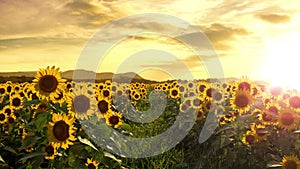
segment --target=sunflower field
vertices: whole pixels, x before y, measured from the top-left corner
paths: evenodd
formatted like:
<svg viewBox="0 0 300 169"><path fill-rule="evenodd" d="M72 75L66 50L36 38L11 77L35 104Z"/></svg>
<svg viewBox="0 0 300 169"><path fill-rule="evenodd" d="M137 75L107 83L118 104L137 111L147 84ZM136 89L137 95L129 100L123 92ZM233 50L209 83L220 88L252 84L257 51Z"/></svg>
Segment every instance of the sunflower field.
<svg viewBox="0 0 300 169"><path fill-rule="evenodd" d="M269 168L300 169L300 129L299 125L300 105L300 93L294 89L283 88L279 86L270 86L266 83L251 81L245 76L235 81L227 82L198 80L193 81L177 80L153 83L117 83L111 80L97 83L73 81L62 79L59 68L51 67L39 69L32 82L14 83L10 81L0 84L0 168L24 168L28 169L47 168L63 169L68 168L88 169L107 168L125 169L130 168L170 169L177 168L217 169L248 168L262 169ZM116 154L102 147L107 147L113 150L113 142L126 149L126 141L112 139L115 132L135 138L150 138L162 133L173 125L180 115L183 117L179 123L180 127L187 128L186 134L175 146L159 154L142 158L134 158ZM202 143L199 142L199 136L204 128L210 133L209 138ZM140 154L138 146L129 150L133 154ZM106 145L99 144L102 138L109 138ZM186 121L192 118L194 123L190 128L185 126L192 123Z"/></svg>

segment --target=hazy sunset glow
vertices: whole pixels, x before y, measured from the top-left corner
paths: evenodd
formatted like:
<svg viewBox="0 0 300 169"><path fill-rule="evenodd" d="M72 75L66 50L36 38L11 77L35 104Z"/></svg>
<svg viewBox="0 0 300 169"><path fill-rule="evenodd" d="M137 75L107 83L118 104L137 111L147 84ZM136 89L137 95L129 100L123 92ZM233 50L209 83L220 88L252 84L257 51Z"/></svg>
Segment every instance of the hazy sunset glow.
<svg viewBox="0 0 300 169"><path fill-rule="evenodd" d="M236 0L224 1L208 1L196 0L188 1L178 0L174 1L164 0L159 2L131 0L104 0L100 1L92 0L87 1L79 0L56 0L45 2L36 0L24 1L18 1L0 0L0 44L1 72L34 71L49 65L55 65L63 71L74 69L81 51L88 39L104 25L112 21L128 16L147 12L168 14L182 19L199 28L208 38L215 49L223 68L225 77L236 77L247 76L251 79L271 81L275 85L300 86L300 81L294 78L296 73L300 71L297 61L299 54L298 42L300 37L300 3L295 0L284 1L278 0L255 1L248 2ZM144 78L157 79L181 78L185 76L178 67L178 61L182 61L191 71L196 78L207 78L208 74L204 64L196 61L192 51L182 44L171 38L155 36L142 35L129 38L121 42L113 48L100 65L98 71L109 72L137 70ZM139 61L127 66L122 65L123 61L133 56L144 57ZM154 26L162 30L169 30L171 25L166 25L154 23L145 26ZM151 57L151 52L144 52L149 49L166 51ZM168 59L167 54L173 55L177 60ZM126 27L126 31L130 31L131 27ZM165 67L172 72L164 71ZM121 64L123 69L118 69ZM119 32L108 32L117 34Z"/></svg>

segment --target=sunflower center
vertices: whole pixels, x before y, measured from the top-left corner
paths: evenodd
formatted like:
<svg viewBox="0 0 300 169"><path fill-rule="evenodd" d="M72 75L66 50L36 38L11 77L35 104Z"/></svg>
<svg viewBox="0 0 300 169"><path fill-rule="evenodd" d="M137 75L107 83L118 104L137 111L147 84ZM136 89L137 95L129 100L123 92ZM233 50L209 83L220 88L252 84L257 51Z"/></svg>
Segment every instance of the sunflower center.
<svg viewBox="0 0 300 169"><path fill-rule="evenodd" d="M218 92L214 94L214 99L218 101L220 101L222 98L222 94Z"/></svg>
<svg viewBox="0 0 300 169"><path fill-rule="evenodd" d="M238 87L239 90L243 90L242 89L246 90L250 90L250 84L247 82L241 82Z"/></svg>
<svg viewBox="0 0 300 169"><path fill-rule="evenodd" d="M14 98L12 101L12 105L16 107L20 106L21 104L21 100L18 98Z"/></svg>
<svg viewBox="0 0 300 169"><path fill-rule="evenodd" d="M293 160L289 160L284 164L286 165L284 165L286 169L297 169L297 163Z"/></svg>
<svg viewBox="0 0 300 169"><path fill-rule="evenodd" d="M96 169L96 167L93 163L89 163L91 164L88 164L88 169Z"/></svg>
<svg viewBox="0 0 300 169"><path fill-rule="evenodd" d="M119 122L119 117L113 115L113 117L112 115L109 119L109 123L113 125L117 125Z"/></svg>
<svg viewBox="0 0 300 169"><path fill-rule="evenodd" d="M0 114L0 121L4 121L6 117L4 114Z"/></svg>
<svg viewBox="0 0 300 169"><path fill-rule="evenodd" d="M52 75L46 75L42 77L39 81L39 85L40 89L44 92L50 93L56 90L58 85L58 81L56 77Z"/></svg>
<svg viewBox="0 0 300 169"><path fill-rule="evenodd" d="M236 96L235 100L235 104L239 107L242 108L246 107L249 103L248 97L244 95L240 95Z"/></svg>
<svg viewBox="0 0 300 169"><path fill-rule="evenodd" d="M212 89L210 87L208 90L207 88L206 94L208 97L212 97Z"/></svg>
<svg viewBox="0 0 300 169"><path fill-rule="evenodd" d="M104 114L108 111L108 107L109 105L107 101L103 100L102 100L98 102L98 106L99 110L102 114Z"/></svg>
<svg viewBox="0 0 300 169"><path fill-rule="evenodd" d="M292 96L294 97L291 97L289 101L290 105L294 108L300 108L300 97L296 96Z"/></svg>
<svg viewBox="0 0 300 169"><path fill-rule="evenodd" d="M246 138L246 142L250 144L252 144L253 143L255 139L253 135L247 135Z"/></svg>
<svg viewBox="0 0 300 169"><path fill-rule="evenodd" d="M12 111L10 110L12 109L7 108L7 110L6 108L4 112L8 115L10 115Z"/></svg>
<svg viewBox="0 0 300 169"><path fill-rule="evenodd" d="M47 155L53 155L54 153L54 148L50 145L45 148L45 153L46 151Z"/></svg>
<svg viewBox="0 0 300 169"><path fill-rule="evenodd" d="M178 91L176 90L172 90L172 93L171 91L172 96L177 96L178 95Z"/></svg>
<svg viewBox="0 0 300 169"><path fill-rule="evenodd" d="M284 113L283 115L282 113L281 120L281 121L283 124L288 126L293 124L295 119L294 120L294 116L290 113Z"/></svg>
<svg viewBox="0 0 300 169"><path fill-rule="evenodd" d="M5 93L5 89L4 88L0 88L0 94L4 94Z"/></svg>
<svg viewBox="0 0 300 169"><path fill-rule="evenodd" d="M200 106L201 102L202 101L198 98L195 98L193 101L193 105L197 107Z"/></svg>
<svg viewBox="0 0 300 169"><path fill-rule="evenodd" d="M103 92L103 96L106 97L107 97L111 94L110 93L108 90L104 90Z"/></svg>
<svg viewBox="0 0 300 169"><path fill-rule="evenodd" d="M90 107L90 99L84 95L78 95L80 96L76 96L73 101L75 111L78 113L82 113L87 112Z"/></svg>
<svg viewBox="0 0 300 169"><path fill-rule="evenodd" d="M265 113L263 113L262 117L263 121L264 121L268 122L272 120L271 116Z"/></svg>
<svg viewBox="0 0 300 169"><path fill-rule="evenodd" d="M275 116L279 115L278 114L278 110L275 106L271 106L269 109L270 113L270 115Z"/></svg>
<svg viewBox="0 0 300 169"><path fill-rule="evenodd" d="M53 133L56 139L60 141L64 141L69 138L69 126L65 121L61 120L57 122L56 122L53 127Z"/></svg>

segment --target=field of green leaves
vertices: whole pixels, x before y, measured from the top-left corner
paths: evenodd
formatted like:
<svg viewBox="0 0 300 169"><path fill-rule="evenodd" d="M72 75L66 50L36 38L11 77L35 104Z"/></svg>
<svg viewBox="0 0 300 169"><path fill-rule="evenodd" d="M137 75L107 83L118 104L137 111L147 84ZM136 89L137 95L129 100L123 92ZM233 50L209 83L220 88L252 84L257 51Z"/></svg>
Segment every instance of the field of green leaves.
<svg viewBox="0 0 300 169"><path fill-rule="evenodd" d="M268 168L300 169L300 132L299 128L300 100L300 93L294 90L252 81L245 77L232 82L189 81L177 80L158 83L118 83L108 80L102 83L78 82L65 80L61 76L58 68L48 67L37 71L35 78L32 82L16 83L8 82L0 84L0 168L24 168L28 169L47 168L86 168L90 169L101 168L171 169L176 168L218 169L247 168L263 169ZM175 121L179 121L178 137L184 137L172 147L160 153L141 158L135 158L113 153L117 147L112 146L116 144L125 151L127 145L126 140L115 140L113 135L117 133L134 138L151 138L163 133L174 125ZM140 146L150 149L155 145L148 144L142 145L138 144L126 151L141 156ZM203 143L199 143L199 136L203 130L208 131L209 137ZM104 142L108 145L99 144L103 138L109 138ZM110 147L110 151L103 147Z"/></svg>

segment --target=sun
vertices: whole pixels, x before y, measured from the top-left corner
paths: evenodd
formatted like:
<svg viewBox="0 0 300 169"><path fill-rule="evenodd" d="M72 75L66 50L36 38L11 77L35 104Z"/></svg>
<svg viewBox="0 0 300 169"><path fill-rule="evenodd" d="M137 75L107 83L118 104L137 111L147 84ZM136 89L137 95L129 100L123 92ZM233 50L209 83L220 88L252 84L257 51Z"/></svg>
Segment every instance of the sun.
<svg viewBox="0 0 300 169"><path fill-rule="evenodd" d="M266 51L267 56L265 61L263 74L265 79L269 81L271 86L278 86L296 89L296 90L300 91L300 81L297 77L297 72L299 72L300 68L298 60L300 52L299 46L300 32L295 32L297 33L292 33L282 36L270 39L267 42L267 53Z"/></svg>

